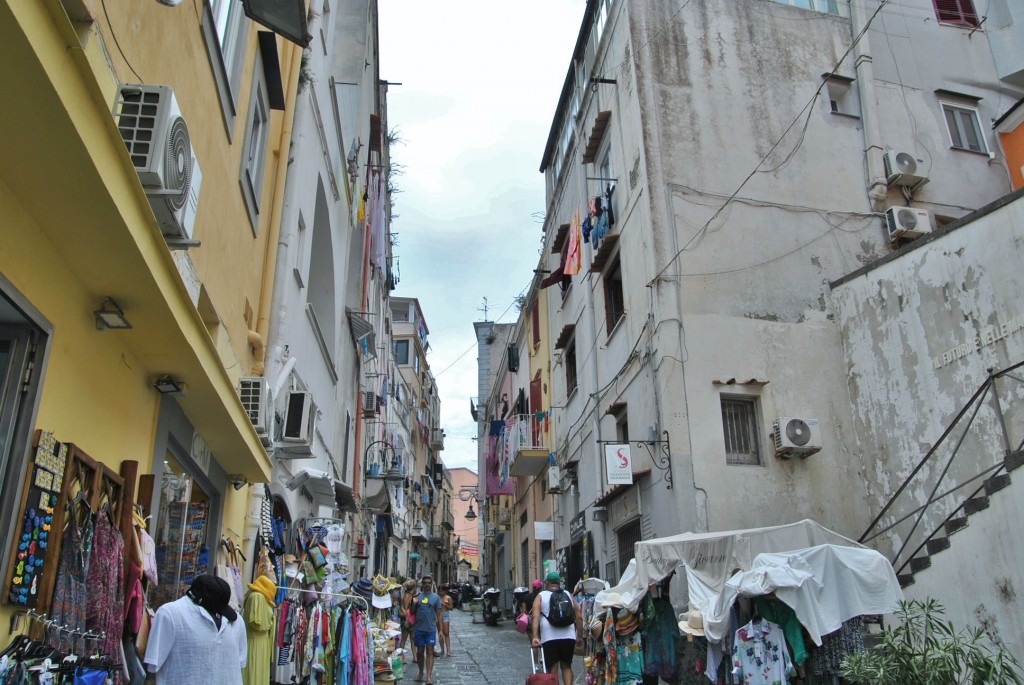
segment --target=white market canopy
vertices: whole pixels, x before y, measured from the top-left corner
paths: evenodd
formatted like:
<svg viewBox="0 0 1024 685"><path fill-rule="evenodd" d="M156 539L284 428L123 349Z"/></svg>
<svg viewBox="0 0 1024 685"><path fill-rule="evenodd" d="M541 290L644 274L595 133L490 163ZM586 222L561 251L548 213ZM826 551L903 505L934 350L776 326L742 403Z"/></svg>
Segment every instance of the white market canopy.
<svg viewBox="0 0 1024 685"><path fill-rule="evenodd" d="M738 596L752 597L772 593L792 608L816 644L821 645L821 637L838 629L845 620L861 615L892 613L903 596L891 565L881 554L827 529L813 521L805 519L796 523L772 527L698 534L690 533L639 542L634 547L634 557L617 586L598 594L595 599L599 603L617 594L617 604L636 611L649 585L665 579L680 566L685 566L690 603L702 610L706 636L714 642L720 641L729 629L729 611Z"/></svg>

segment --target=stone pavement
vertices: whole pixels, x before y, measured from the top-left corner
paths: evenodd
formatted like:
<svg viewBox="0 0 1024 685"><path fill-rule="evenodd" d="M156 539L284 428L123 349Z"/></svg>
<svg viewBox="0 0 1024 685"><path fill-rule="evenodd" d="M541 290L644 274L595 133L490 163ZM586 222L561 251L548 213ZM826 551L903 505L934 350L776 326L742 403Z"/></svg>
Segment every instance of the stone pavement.
<svg viewBox="0 0 1024 685"><path fill-rule="evenodd" d="M513 619L505 619L496 626L488 626L483 623L472 623L469 611L452 610L450 628L453 656L442 656L435 659L433 678L434 685L524 685L526 678L531 672L531 664L529 642L526 636L515 631ZM410 655L401 685L415 685L417 668ZM577 682L582 682L583 657L577 657L573 664Z"/></svg>

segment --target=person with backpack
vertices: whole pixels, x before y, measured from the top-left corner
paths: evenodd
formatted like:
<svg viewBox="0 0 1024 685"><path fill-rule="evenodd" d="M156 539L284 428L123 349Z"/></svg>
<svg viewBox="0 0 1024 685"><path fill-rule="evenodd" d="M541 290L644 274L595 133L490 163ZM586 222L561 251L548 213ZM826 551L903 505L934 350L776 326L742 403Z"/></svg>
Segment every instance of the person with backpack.
<svg viewBox="0 0 1024 685"><path fill-rule="evenodd" d="M578 603L562 586L562 578L558 572L552 571L545 577L546 589L539 592L532 605L532 644L534 648L541 648L543 652L544 662L548 672L560 672L562 685L572 685L574 681L572 663L576 646L582 644L582 612Z"/></svg>

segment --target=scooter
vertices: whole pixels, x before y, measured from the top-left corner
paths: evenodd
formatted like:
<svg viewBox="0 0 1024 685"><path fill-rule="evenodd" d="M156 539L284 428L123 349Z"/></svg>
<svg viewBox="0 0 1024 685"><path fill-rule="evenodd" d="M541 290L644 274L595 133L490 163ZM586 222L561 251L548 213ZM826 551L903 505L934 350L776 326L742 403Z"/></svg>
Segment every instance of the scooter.
<svg viewBox="0 0 1024 685"><path fill-rule="evenodd" d="M496 626L502 617L502 612L499 606L499 601L501 594L501 590L493 587L485 591L482 595L484 620L487 625Z"/></svg>

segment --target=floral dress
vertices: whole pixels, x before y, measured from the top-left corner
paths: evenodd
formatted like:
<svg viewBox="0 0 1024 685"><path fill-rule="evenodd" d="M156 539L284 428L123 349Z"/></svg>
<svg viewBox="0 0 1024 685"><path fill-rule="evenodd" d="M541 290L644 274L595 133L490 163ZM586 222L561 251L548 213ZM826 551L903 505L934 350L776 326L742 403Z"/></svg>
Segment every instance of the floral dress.
<svg viewBox="0 0 1024 685"><path fill-rule="evenodd" d="M763 619L758 621L752 621L736 632L732 652L733 675L738 676L740 685L786 685L795 672L784 637L782 627Z"/></svg>

